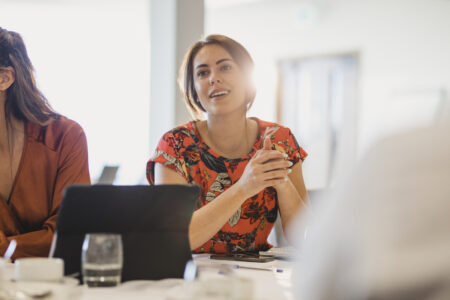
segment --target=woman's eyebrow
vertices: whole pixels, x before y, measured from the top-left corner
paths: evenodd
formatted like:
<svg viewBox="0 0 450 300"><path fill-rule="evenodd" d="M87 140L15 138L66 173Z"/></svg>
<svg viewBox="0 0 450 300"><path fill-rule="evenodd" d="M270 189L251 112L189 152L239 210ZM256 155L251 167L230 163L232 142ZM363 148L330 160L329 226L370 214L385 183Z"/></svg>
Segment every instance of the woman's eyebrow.
<svg viewBox="0 0 450 300"><path fill-rule="evenodd" d="M219 60L216 62L216 65L218 65L223 62L226 61L232 61L232 59L228 58L224 58ZM199 65L198 65L194 68L196 69L204 67L208 67L208 64L201 64Z"/></svg>
<svg viewBox="0 0 450 300"><path fill-rule="evenodd" d="M204 67L208 67L208 65L206 64L202 64L198 65L194 68L196 69Z"/></svg>
<svg viewBox="0 0 450 300"><path fill-rule="evenodd" d="M219 60L216 62L216 66L217 65L225 61L231 61L231 59L229 58L224 58Z"/></svg>

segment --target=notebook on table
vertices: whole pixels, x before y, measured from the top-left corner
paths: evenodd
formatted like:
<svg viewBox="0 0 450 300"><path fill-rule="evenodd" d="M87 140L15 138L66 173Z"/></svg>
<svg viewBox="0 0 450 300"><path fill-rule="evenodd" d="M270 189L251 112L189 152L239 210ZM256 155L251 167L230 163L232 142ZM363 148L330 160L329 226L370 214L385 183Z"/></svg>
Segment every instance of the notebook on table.
<svg viewBox="0 0 450 300"><path fill-rule="evenodd" d="M64 258L66 275L77 273L81 274L81 251L85 233L116 233L121 234L123 247L123 258L122 281L137 280L154 280L166 278L182 278L186 263L192 259L188 236L188 229L195 204L200 194L200 187L191 185L124 186L97 185L93 186L70 186L65 191L61 205L50 256Z"/></svg>

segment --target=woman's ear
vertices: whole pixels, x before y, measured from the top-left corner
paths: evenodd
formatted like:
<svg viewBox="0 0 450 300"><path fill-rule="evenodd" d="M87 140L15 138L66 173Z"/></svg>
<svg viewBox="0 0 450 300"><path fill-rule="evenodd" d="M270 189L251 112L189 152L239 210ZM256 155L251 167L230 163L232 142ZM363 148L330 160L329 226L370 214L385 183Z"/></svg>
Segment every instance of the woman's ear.
<svg viewBox="0 0 450 300"><path fill-rule="evenodd" d="M15 79L15 73L14 69L10 66L6 67L1 67L0 70L0 91L5 91L14 83Z"/></svg>

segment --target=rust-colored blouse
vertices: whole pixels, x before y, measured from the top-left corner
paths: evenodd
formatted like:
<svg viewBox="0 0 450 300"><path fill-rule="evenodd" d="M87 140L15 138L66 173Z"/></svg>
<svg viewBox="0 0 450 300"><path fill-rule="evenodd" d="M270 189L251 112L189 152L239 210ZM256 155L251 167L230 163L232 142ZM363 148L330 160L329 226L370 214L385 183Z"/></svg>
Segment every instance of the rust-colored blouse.
<svg viewBox="0 0 450 300"><path fill-rule="evenodd" d="M0 254L3 255L11 240L16 240L17 247L12 259L33 256L48 256L56 224L57 216L64 188L68 185L76 183L83 184L90 184L90 178L88 164L88 155L86 137L81 127L75 122L64 117L57 117L48 126L44 127L28 122L25 127L25 140L21 159L9 199L0 198Z"/></svg>
<svg viewBox="0 0 450 300"><path fill-rule="evenodd" d="M307 154L298 144L294 136L288 128L272 123L253 118L258 122L258 137L251 151L245 157L234 159L224 158L211 149L202 139L195 122L191 121L168 132L161 138L154 155L149 161L147 167L147 177L150 183L154 185L154 163L160 163L182 175L191 184L199 184L202 190L201 196L197 204L197 209L209 203L240 179L248 162L262 146L266 136L270 137L274 149L287 154L291 162L296 163L300 160L304 160ZM223 253L266 250L272 246L267 242L267 238L273 226L277 216L278 206L275 188L269 187L245 201L243 204L221 229L205 244L194 250L195 253Z"/></svg>

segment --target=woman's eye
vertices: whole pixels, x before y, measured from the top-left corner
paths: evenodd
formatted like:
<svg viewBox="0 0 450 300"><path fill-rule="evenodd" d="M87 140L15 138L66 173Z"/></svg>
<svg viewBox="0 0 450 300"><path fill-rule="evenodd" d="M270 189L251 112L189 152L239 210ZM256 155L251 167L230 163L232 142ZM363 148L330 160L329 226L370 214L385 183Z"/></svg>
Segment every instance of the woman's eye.
<svg viewBox="0 0 450 300"><path fill-rule="evenodd" d="M223 65L222 67L221 65L221 70L226 71L230 70L233 68L229 65Z"/></svg>
<svg viewBox="0 0 450 300"><path fill-rule="evenodd" d="M206 76L208 72L209 71L203 70L201 70L197 72L197 77L201 78L202 77Z"/></svg>

